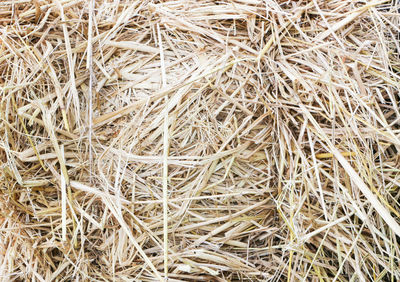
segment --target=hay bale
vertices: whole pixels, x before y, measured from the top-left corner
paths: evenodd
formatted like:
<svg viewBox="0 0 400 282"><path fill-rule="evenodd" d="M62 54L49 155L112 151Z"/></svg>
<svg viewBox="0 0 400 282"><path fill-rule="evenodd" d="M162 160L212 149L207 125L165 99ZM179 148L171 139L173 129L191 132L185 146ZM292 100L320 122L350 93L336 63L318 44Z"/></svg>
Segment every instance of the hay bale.
<svg viewBox="0 0 400 282"><path fill-rule="evenodd" d="M35 0L31 1L3 1L0 5L0 70L0 139L0 280L59 281L143 281L166 280L170 281L307 280L381 280L400 280L399 241L400 232L399 105L399 4L395 1L308 0L296 1L229 0L225 1Z"/></svg>

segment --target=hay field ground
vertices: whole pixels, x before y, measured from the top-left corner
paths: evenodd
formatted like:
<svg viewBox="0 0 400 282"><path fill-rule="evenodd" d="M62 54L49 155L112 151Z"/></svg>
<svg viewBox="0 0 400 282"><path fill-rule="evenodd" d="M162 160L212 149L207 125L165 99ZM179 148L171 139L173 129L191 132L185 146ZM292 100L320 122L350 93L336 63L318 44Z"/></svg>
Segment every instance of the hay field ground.
<svg viewBox="0 0 400 282"><path fill-rule="evenodd" d="M155 1L143 0L2 0L0 4L0 281L400 281L400 102L400 4L396 1L374 0L198 0Z"/></svg>

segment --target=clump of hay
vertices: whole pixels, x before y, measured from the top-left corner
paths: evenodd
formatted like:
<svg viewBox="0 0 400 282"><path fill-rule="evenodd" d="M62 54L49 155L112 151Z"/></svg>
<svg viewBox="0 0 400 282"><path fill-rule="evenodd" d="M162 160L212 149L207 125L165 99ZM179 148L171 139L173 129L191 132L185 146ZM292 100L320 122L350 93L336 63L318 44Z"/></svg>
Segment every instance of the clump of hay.
<svg viewBox="0 0 400 282"><path fill-rule="evenodd" d="M399 164L400 138L399 85L399 5L392 1L279 0L171 1L18 0L0 2L0 68L1 72L0 121L0 276L2 280L59 281L130 281L134 280L205 281L265 280L392 281L400 279L399 221L400 173Z"/></svg>

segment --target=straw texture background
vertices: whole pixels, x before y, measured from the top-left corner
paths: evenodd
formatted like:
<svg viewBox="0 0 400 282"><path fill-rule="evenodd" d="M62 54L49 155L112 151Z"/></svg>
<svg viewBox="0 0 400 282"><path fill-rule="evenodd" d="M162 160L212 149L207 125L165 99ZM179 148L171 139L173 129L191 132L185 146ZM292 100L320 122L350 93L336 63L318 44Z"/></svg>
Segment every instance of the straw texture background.
<svg viewBox="0 0 400 282"><path fill-rule="evenodd" d="M400 108L399 5L396 1L310 0L289 1L273 0L180 0L174 1L120 0L7 0L0 3L0 281L167 281L272 281L395 281L400 279L400 167Z"/></svg>

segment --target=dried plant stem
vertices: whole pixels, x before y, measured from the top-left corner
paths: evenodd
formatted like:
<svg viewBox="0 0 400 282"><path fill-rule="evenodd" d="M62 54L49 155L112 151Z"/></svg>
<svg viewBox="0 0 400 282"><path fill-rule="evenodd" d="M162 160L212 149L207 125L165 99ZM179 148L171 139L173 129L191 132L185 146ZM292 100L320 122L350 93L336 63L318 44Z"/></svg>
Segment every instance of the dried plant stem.
<svg viewBox="0 0 400 282"><path fill-rule="evenodd" d="M316 0L164 0L87 0L5 0L0 5L0 280L25 281L400 281L400 94L400 2L387 0L358 1Z"/></svg>

